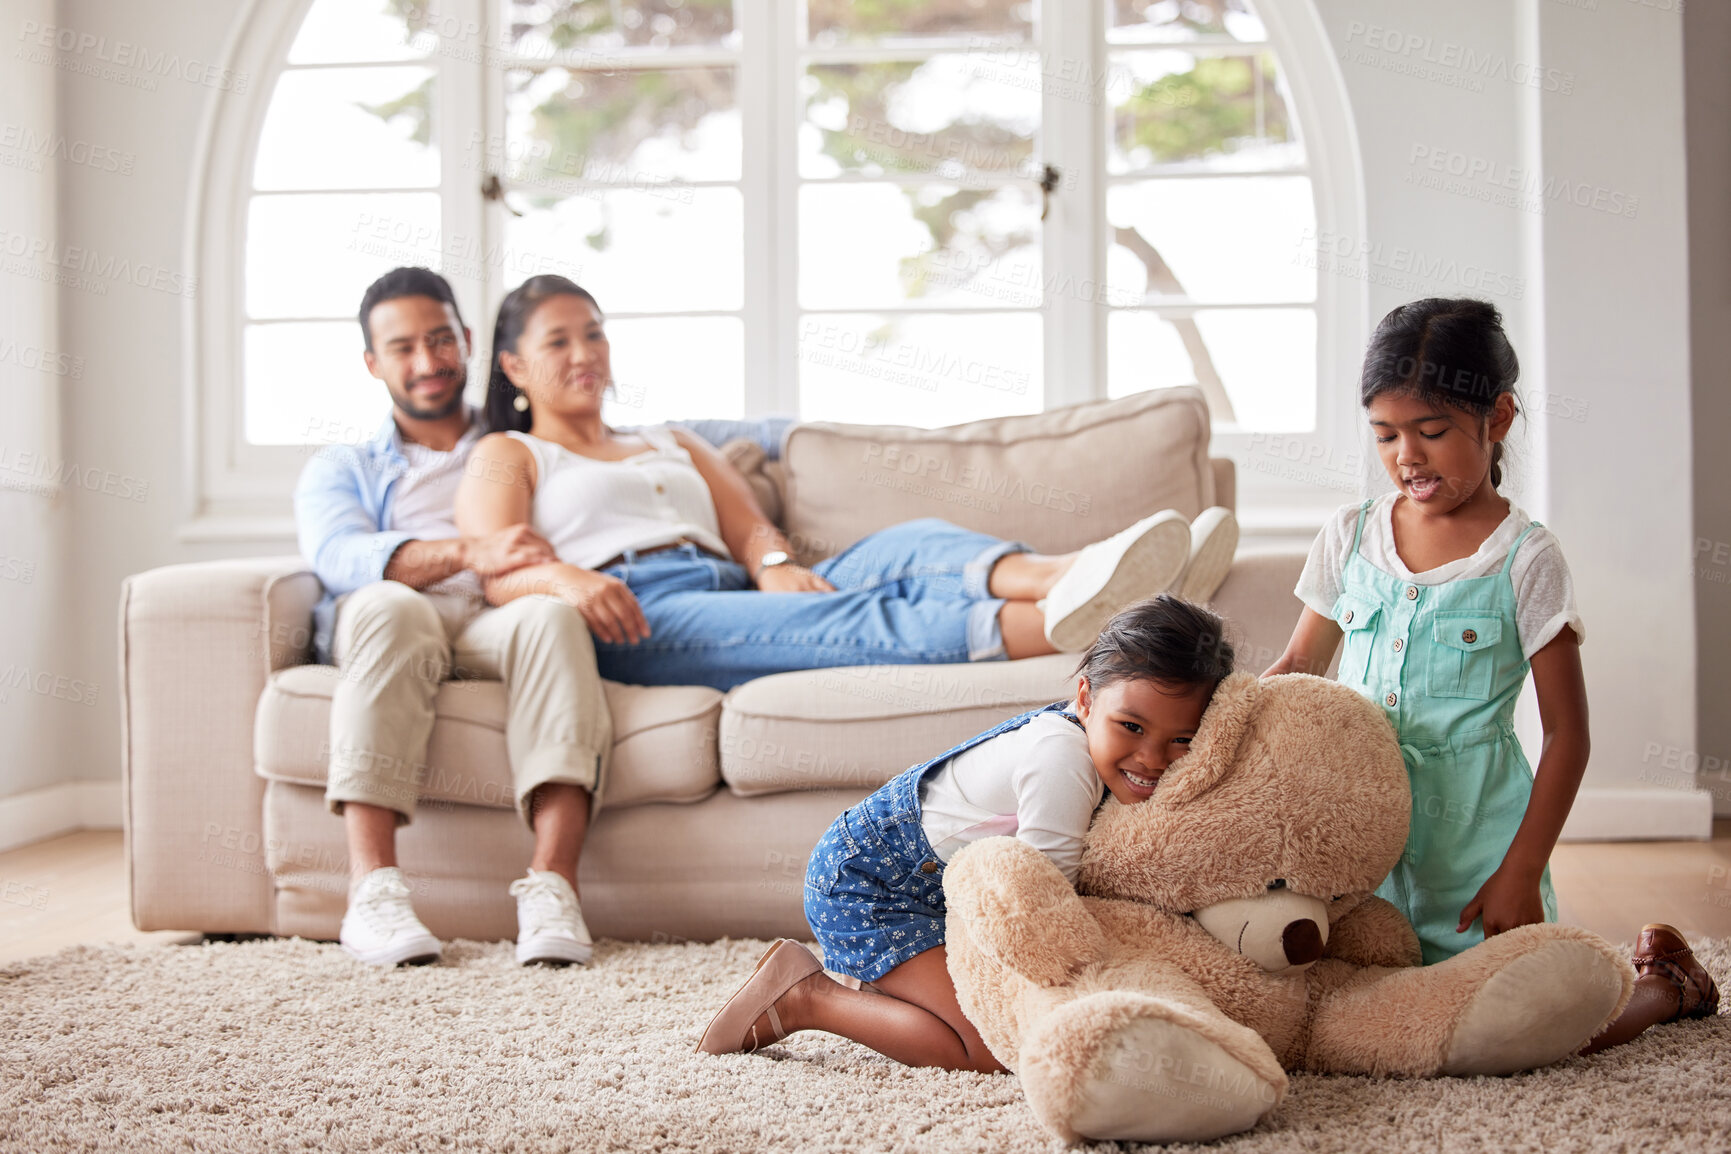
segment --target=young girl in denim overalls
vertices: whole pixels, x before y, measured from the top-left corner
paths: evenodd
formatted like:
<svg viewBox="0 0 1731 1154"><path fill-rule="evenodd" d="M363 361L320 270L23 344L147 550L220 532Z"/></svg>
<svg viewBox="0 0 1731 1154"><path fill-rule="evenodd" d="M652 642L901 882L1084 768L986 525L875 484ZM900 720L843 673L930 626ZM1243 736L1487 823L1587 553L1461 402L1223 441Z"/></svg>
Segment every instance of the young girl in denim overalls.
<svg viewBox="0 0 1731 1154"><path fill-rule="evenodd" d="M1396 308L1378 326L1365 359L1360 396L1395 493L1342 509L1315 542L1296 591L1306 606L1286 652L1267 674L1324 670L1343 641L1338 677L1381 705L1399 737L1414 795L1406 853L1378 891L1413 922L1426 965L1446 960L1489 935L1558 916L1547 863L1578 788L1588 757L1587 707L1579 651L1584 632L1566 563L1554 536L1499 493L1503 444L1517 411L1514 388L1519 366L1494 307L1482 301L1426 299ZM1630 1011L1652 1020L1716 1008L1716 991L1675 930L1649 925L1637 948L1636 966L1644 974ZM1530 667L1546 732L1536 775L1514 733L1512 712Z"/></svg>
<svg viewBox="0 0 1731 1154"><path fill-rule="evenodd" d="M1073 882L1093 812L1108 794L1129 805L1151 796L1167 766L1185 753L1217 684L1233 667L1218 617L1183 600L1164 595L1127 608L1108 623L1079 665L1075 699L1018 715L899 775L836 820L811 853L805 885L806 917L824 953L821 963L804 947L783 938L766 952L753 975L717 1014L698 1047L714 1054L756 1049L799 1029L820 1029L852 1039L909 1065L990 1071L1002 1070L958 1005L945 959L944 865L963 844L991 835L1016 835L1047 854ZM825 976L824 967L872 986L857 990Z"/></svg>

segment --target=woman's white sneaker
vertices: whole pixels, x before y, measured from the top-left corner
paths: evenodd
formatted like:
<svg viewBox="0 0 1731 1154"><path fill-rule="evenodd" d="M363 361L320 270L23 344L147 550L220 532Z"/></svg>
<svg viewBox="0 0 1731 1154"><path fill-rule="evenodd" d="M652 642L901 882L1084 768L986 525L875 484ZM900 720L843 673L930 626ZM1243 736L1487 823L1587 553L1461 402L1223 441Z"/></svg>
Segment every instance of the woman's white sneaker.
<svg viewBox="0 0 1731 1154"><path fill-rule="evenodd" d="M1045 637L1060 652L1079 652L1087 648L1114 614L1136 601L1167 591L1179 578L1190 559L1190 529L1182 516L1174 510L1164 510L1140 521L1110 538L1085 547L1044 598Z"/></svg>
<svg viewBox="0 0 1731 1154"><path fill-rule="evenodd" d="M420 921L413 911L409 888L399 867L385 867L368 872L350 891L348 907L341 925L339 941L343 949L361 962L372 965L424 964L436 961L441 956L441 944Z"/></svg>
<svg viewBox="0 0 1731 1154"><path fill-rule="evenodd" d="M563 876L550 871L529 870L527 876L512 883L508 891L518 902L519 936L515 948L518 963L586 964L591 958L592 941L582 917L575 893Z"/></svg>
<svg viewBox="0 0 1731 1154"><path fill-rule="evenodd" d="M1231 509L1215 506L1203 511L1190 524L1190 556L1189 561L1174 591L1181 598L1194 602L1205 602L1212 598L1229 573L1239 540L1239 526Z"/></svg>

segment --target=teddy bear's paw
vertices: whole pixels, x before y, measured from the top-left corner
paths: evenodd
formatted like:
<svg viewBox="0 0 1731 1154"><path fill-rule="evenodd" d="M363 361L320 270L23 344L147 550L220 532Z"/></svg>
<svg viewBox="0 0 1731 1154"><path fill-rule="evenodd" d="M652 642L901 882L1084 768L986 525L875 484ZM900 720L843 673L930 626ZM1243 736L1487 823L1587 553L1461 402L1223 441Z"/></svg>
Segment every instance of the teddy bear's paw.
<svg viewBox="0 0 1731 1154"><path fill-rule="evenodd" d="M1131 1006L1121 994L1089 997L1070 1004L1023 1050L1020 1074L1029 1102L1043 1122L1066 1138L1164 1143L1209 1140L1249 1129L1284 1096L1285 1076L1255 1036L1232 1040L1261 1046L1263 1061L1244 1060L1224 1041L1208 1037L1210 1022L1194 1020L1190 1012L1148 997Z"/></svg>
<svg viewBox="0 0 1731 1154"><path fill-rule="evenodd" d="M1508 1074L1543 1067L1575 1053L1610 1020L1623 997L1626 985L1617 961L1593 941L1567 939L1548 941L1514 959L1490 976L1465 1007L1447 1044L1441 1073L1456 1076ZM1443 964L1458 965L1486 948L1481 946Z"/></svg>

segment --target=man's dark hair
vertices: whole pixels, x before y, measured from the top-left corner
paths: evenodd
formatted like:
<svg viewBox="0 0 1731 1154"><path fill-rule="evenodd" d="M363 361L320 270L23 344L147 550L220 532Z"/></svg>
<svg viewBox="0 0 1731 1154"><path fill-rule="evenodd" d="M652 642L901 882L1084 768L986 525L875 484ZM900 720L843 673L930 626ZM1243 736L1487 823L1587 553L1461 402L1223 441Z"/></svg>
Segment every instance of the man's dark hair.
<svg viewBox="0 0 1731 1154"><path fill-rule="evenodd" d="M1076 671L1085 676L1090 689L1096 691L1116 682L1131 679L1149 679L1168 687L1186 690L1207 686L1210 692L1234 669L1235 651L1224 635L1224 622L1210 610L1165 593L1134 604L1114 615L1082 657Z"/></svg>
<svg viewBox="0 0 1731 1154"><path fill-rule="evenodd" d="M441 275L426 268L410 266L395 268L378 278L367 288L359 309L359 319L367 352L375 351L370 326L370 314L377 305L391 300L413 296L423 296L450 305L460 328L465 327L451 286Z"/></svg>

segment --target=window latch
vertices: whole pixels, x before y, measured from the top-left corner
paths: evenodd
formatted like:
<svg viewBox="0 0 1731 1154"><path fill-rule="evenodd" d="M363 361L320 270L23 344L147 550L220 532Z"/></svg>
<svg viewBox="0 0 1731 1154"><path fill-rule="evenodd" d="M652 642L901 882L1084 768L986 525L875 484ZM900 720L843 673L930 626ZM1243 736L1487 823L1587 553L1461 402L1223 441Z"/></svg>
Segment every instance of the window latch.
<svg viewBox="0 0 1731 1154"><path fill-rule="evenodd" d="M524 214L512 206L506 198L506 192L500 177L495 173L491 173L484 179L480 190L484 200L497 202L503 206L506 211L517 217L522 217Z"/></svg>
<svg viewBox="0 0 1731 1154"><path fill-rule="evenodd" d="M1048 163L1044 165L1039 184L1042 194L1042 209L1040 219L1045 221L1049 208L1051 195L1059 186L1062 174L1060 169L1056 166Z"/></svg>

